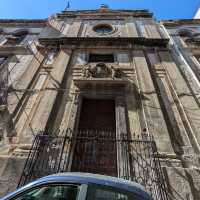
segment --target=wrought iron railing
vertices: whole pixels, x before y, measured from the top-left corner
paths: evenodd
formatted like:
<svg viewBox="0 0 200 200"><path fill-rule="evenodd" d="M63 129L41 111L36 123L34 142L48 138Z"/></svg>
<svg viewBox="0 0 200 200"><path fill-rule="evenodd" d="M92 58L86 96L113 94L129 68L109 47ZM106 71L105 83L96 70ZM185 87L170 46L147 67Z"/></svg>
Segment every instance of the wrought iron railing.
<svg viewBox="0 0 200 200"><path fill-rule="evenodd" d="M64 136L41 135L37 135L34 141L25 165L18 187L21 186L37 178L47 175L59 172L75 171L86 172L115 176L134 181L143 185L155 200L166 200L171 199L167 192L165 181L160 164L157 151L156 145L154 141L150 136L146 137L130 139L124 138L116 139L115 132L109 131L87 131L89 130L80 131L74 135L72 131L68 130Z"/></svg>

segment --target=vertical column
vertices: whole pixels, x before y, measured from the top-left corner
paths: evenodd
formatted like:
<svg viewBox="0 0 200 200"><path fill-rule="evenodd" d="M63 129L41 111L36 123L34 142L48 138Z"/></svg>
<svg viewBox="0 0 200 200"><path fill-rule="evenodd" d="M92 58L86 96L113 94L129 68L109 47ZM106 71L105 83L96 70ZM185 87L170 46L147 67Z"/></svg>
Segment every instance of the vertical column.
<svg viewBox="0 0 200 200"><path fill-rule="evenodd" d="M81 106L81 98L82 98L80 94L75 94L73 99L72 106L70 112L68 124L67 128L67 134L68 138L75 138L77 136L78 130L78 126L80 114ZM70 171L71 171L72 164L73 160L75 147L76 145L76 141L74 141L74 139L70 140L69 140L65 147L66 150L64 151L68 154L64 156L69 158L67 158L68 162L66 166L68 168L65 170Z"/></svg>
<svg viewBox="0 0 200 200"><path fill-rule="evenodd" d="M61 50L58 56L53 65L54 67L49 75L50 79L46 85L44 89L46 89L39 103L32 119L32 128L35 129L43 130L46 128L49 121L50 116L54 114L52 111L58 94L60 91L58 90L62 87L61 86L65 73L69 66L69 63L71 55L71 50Z"/></svg>
<svg viewBox="0 0 200 200"><path fill-rule="evenodd" d="M135 22L131 20L129 21L127 21L126 26L129 38L130 37L138 37L138 34Z"/></svg>
<svg viewBox="0 0 200 200"><path fill-rule="evenodd" d="M78 124L80 115L81 103L81 96L78 92L78 94L75 94L73 100L72 107L70 113L69 121L68 124L68 128L76 132L78 128Z"/></svg>
<svg viewBox="0 0 200 200"><path fill-rule="evenodd" d="M173 148L171 144L170 135L169 137L170 132L166 123L165 119L164 114L162 111L162 106L161 106L158 98L158 94L153 82L151 73L150 73L146 60L146 58L143 51L134 51L133 54L133 61L135 65L136 72L138 81L137 84L138 91L140 96L140 100L144 111L141 116L142 121L141 122L142 129L144 128L148 129L149 133L153 135L157 145L160 152L173 154L174 152ZM144 115L143 119L142 115ZM142 108L139 109L142 110Z"/></svg>
<svg viewBox="0 0 200 200"><path fill-rule="evenodd" d="M154 78L159 91L159 97L162 98L163 106L165 107L166 115L167 115L169 120L169 124L168 124L172 129L172 133L170 133L171 137L173 139L172 143L174 144L174 148L176 148L177 152L180 151L179 148L182 148L182 152L183 151L187 149L190 149L191 147L189 140L187 136L186 131L177 108L176 105L177 99L175 102L171 93L171 89L168 85L167 78L168 77L164 68L159 62L157 57L155 53L151 52L153 53L148 53L148 57L151 64L150 66L152 70L152 72L154 76L151 76Z"/></svg>
<svg viewBox="0 0 200 200"><path fill-rule="evenodd" d="M81 27L81 21L77 20L74 20L72 24L71 23L69 30L68 28L67 36L70 37L77 37L79 35L79 31Z"/></svg>
<svg viewBox="0 0 200 200"><path fill-rule="evenodd" d="M177 66L174 62L169 52L167 51L160 51L159 53L159 57L161 61L162 66L165 68L167 75L168 82L171 83L169 86L171 85L171 90L174 96L176 96L176 102L178 102L178 108L188 136L193 147L198 154L200 152L200 148L199 144L200 142L199 129L200 131L199 125L199 121L200 113L199 106L195 99L193 95L191 95L191 91L189 87Z"/></svg>
<svg viewBox="0 0 200 200"><path fill-rule="evenodd" d="M128 151L128 146L126 141L128 138L126 120L125 99L123 97L118 96L116 99L116 131L117 149L117 161L118 177L126 179L129 179L130 177L130 169Z"/></svg>

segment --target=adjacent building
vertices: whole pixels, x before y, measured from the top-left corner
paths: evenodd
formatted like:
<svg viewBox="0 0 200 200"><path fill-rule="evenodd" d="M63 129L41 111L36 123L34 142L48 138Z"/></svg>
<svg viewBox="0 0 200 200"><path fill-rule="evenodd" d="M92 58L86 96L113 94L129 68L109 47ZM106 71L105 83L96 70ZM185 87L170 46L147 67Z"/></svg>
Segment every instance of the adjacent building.
<svg viewBox="0 0 200 200"><path fill-rule="evenodd" d="M145 186L146 190L157 200L173 199L196 200L200 199L200 77L199 50L200 22L197 18L193 20L167 21L157 22L148 10L112 10L103 5L99 10L65 11L54 15L45 20L0 20L0 82L0 109L0 191L2 195L29 181L48 174L65 171L77 171L103 174L120 177L138 182Z"/></svg>
<svg viewBox="0 0 200 200"><path fill-rule="evenodd" d="M195 14L194 19L199 19L200 17L200 8L198 8L196 13Z"/></svg>

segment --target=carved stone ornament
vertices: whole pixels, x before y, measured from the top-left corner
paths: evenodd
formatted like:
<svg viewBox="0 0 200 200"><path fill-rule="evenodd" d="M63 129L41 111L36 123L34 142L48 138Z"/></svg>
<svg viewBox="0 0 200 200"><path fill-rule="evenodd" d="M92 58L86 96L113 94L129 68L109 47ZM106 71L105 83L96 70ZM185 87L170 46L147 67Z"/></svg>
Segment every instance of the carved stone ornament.
<svg viewBox="0 0 200 200"><path fill-rule="evenodd" d="M112 76L110 76L114 79L115 78L121 78L122 76L122 74L120 70L121 69L117 69L112 66L111 65L111 70Z"/></svg>
<svg viewBox="0 0 200 200"><path fill-rule="evenodd" d="M110 69L106 66L107 65L103 63L99 63L99 65L98 63L94 69L94 77L97 78L106 78L110 76Z"/></svg>
<svg viewBox="0 0 200 200"><path fill-rule="evenodd" d="M121 78L121 73L120 69L117 69L113 66L108 67L106 64L102 63L99 63L93 66L89 64L85 64L87 65L83 66L82 71L82 77L87 78L110 78L114 79L117 78Z"/></svg>
<svg viewBox="0 0 200 200"><path fill-rule="evenodd" d="M89 78L91 78L93 74L92 67L89 65L85 65L84 67L83 65L82 72L82 77Z"/></svg>

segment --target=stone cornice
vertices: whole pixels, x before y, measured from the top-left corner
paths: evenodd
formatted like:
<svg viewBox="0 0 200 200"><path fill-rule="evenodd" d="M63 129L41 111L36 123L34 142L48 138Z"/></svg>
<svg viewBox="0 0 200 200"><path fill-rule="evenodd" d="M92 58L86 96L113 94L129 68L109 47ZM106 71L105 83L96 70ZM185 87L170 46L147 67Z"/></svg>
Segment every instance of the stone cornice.
<svg viewBox="0 0 200 200"><path fill-rule="evenodd" d="M130 46L130 47L135 45L152 46L166 47L168 45L169 39L152 39L140 37L130 38L132 37L122 38L115 37L111 38L91 37L92 38L74 37L61 37L59 38L40 38L39 41L41 45L47 46L51 46L70 45L88 45L95 44L95 46L114 46L112 45L119 46Z"/></svg>
<svg viewBox="0 0 200 200"><path fill-rule="evenodd" d="M0 25L7 26L45 26L47 23L47 19L0 19Z"/></svg>
<svg viewBox="0 0 200 200"><path fill-rule="evenodd" d="M94 17L116 17L114 18L121 17L137 17L148 18L152 18L153 14L151 13L147 10L108 10L103 12L100 10L80 10L76 11L64 11L55 15L59 18L63 18L67 17L71 18Z"/></svg>
<svg viewBox="0 0 200 200"><path fill-rule="evenodd" d="M160 22L165 26L170 27L174 27L184 25L199 25L200 23L200 19L183 19L179 20L164 20Z"/></svg>
<svg viewBox="0 0 200 200"><path fill-rule="evenodd" d="M8 55L12 54L14 55L21 54L30 54L30 50L29 52L26 47L22 45L17 45L19 46L0 46L0 54L2 55L6 54L4 55Z"/></svg>

